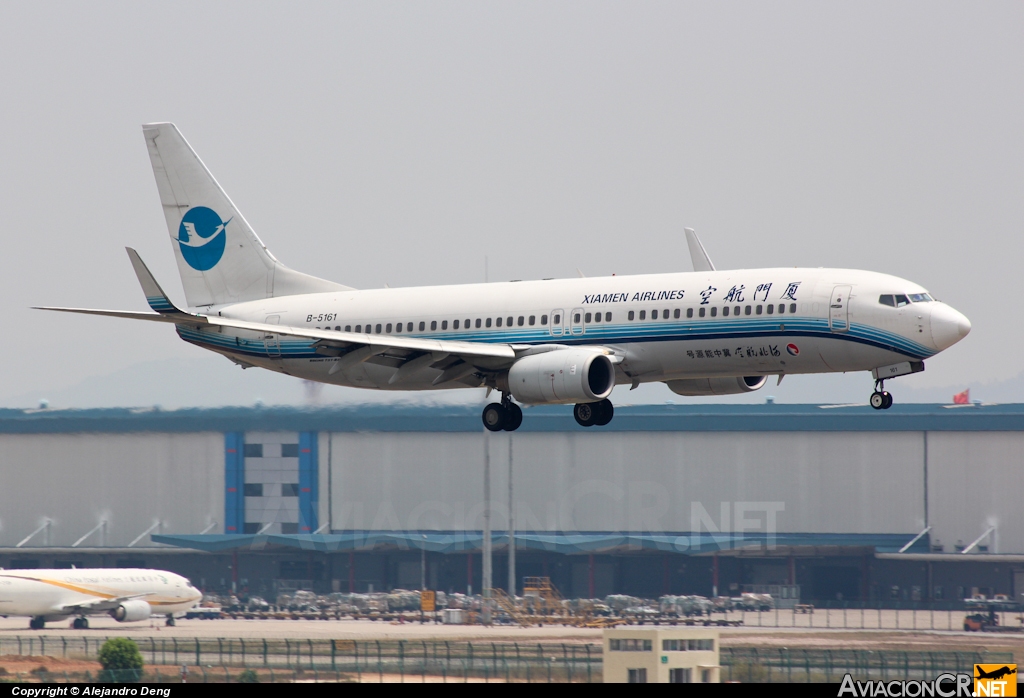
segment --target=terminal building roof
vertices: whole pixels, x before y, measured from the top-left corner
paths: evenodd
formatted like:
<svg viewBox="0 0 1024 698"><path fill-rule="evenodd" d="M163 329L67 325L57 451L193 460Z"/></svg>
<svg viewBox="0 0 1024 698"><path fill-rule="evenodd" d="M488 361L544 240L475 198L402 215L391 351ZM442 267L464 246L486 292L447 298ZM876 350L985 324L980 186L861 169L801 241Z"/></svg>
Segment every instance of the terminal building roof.
<svg viewBox="0 0 1024 698"><path fill-rule="evenodd" d="M302 431L348 432L476 432L482 429L479 406L354 405L307 408L281 407L230 407L203 409L120 408L69 410L45 409L0 409L0 432L25 434L72 433ZM973 404L969 405L897 404L888 410L877 411L866 405L763 404L616 405L614 421L596 431L690 431L694 432L823 431L1024 431L1024 404ZM526 408L521 432L566 432L584 429L575 423L570 406L542 406Z"/></svg>

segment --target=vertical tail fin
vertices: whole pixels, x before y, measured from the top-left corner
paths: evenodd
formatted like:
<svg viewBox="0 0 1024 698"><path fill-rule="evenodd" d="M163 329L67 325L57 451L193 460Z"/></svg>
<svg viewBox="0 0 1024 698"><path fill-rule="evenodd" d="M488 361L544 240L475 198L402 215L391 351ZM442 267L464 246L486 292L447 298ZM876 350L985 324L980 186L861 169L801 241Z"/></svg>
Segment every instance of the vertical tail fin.
<svg viewBox="0 0 1024 698"><path fill-rule="evenodd" d="M144 124L143 129L187 304L192 307L225 304L288 295L344 290L348 287L294 271L283 265L271 254L175 126L170 123Z"/></svg>

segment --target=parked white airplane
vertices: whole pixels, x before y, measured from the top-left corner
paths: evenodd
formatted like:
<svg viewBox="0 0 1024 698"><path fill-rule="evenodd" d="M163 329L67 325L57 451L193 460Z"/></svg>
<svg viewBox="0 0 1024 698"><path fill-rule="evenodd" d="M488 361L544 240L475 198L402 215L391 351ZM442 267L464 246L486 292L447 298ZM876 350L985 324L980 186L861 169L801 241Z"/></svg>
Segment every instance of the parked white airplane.
<svg viewBox="0 0 1024 698"><path fill-rule="evenodd" d="M483 422L490 431L517 429L523 414L513 400L528 404L575 403L574 417L582 426L607 425L614 413L609 397L615 386L664 381L676 394L693 396L744 393L760 389L770 376L871 370L876 386L869 403L878 410L892 405L884 380L924 370L924 360L954 344L971 331L967 318L911 281L870 271L799 268L716 270L692 230L686 230L694 272L361 291L297 272L281 264L267 249L173 124L156 122L143 128L189 311L181 310L170 301L133 249L127 250L153 313L65 308L47 309L172 323L183 340L224 355L244 368L256 366L315 381L380 390L418 390L484 387L500 391L502 401L484 407Z"/></svg>
<svg viewBox="0 0 1024 698"><path fill-rule="evenodd" d="M165 615L169 626L174 624L174 614L185 612L203 598L201 593L184 577L166 571L146 569L74 569L0 570L0 616L31 616L30 629L42 629L46 622L72 618L75 630L88 628L88 615L108 614L119 622L133 622L149 619L153 614Z"/></svg>

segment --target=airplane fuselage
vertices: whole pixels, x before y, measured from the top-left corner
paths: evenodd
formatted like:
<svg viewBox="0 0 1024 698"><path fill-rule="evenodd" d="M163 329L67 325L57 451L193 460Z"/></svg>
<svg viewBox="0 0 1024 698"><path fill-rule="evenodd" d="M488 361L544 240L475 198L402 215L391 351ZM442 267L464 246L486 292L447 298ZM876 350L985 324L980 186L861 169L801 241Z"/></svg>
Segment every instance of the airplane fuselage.
<svg viewBox="0 0 1024 698"><path fill-rule="evenodd" d="M615 371L617 384L697 378L861 371L906 361L920 362L961 339L970 328L964 317L944 303L927 299L927 291L913 282L880 273L837 269L782 268L641 275L317 293L203 308L205 314L256 322L344 332L517 345L593 345L611 349L624 358ZM398 383L390 382L398 367L382 357L331 373L338 357L326 356L308 339L225 328L177 327L183 339L247 364L284 372L305 379L361 388L403 390L480 386L479 378L432 385L441 369L423 370ZM907 298L899 307L879 302L883 296Z"/></svg>

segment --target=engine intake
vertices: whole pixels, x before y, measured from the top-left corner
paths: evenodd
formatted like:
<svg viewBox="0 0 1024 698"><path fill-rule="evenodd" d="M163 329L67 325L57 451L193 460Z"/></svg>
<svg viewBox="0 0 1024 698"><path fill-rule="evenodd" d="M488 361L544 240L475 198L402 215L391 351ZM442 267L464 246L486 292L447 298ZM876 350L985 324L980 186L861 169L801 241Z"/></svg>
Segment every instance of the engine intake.
<svg viewBox="0 0 1024 698"><path fill-rule="evenodd" d="M768 376L745 376L739 377L685 379L666 381L666 384L673 393L685 396L700 396L727 395L745 393L756 391L765 385L767 381Z"/></svg>
<svg viewBox="0 0 1024 698"><path fill-rule="evenodd" d="M148 619L152 613L152 608L146 601L139 599L133 599L124 602L116 608L111 611L110 615L119 622L134 622Z"/></svg>
<svg viewBox="0 0 1024 698"><path fill-rule="evenodd" d="M526 404L551 404L589 402L602 400L610 394L615 384L615 370L608 356L588 349L560 349L544 353L524 357L515 362L508 373L508 387L515 399Z"/></svg>

